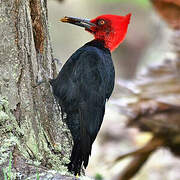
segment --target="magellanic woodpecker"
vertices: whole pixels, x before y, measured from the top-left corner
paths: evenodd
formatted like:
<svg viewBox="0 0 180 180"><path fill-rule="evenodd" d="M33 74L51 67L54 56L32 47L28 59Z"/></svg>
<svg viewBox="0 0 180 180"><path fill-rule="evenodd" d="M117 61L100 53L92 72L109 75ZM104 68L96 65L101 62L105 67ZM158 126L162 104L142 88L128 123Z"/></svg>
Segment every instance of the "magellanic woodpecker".
<svg viewBox="0 0 180 180"><path fill-rule="evenodd" d="M111 51L118 47L120 43L124 40L130 20L131 14L127 14L126 16L112 15L109 14L96 17L95 19L89 20L71 17L65 17L60 21L67 23L73 24L84 28L94 36L94 40L87 43L76 51L72 55L63 66L56 79L50 80L54 95L61 108L62 113L66 113L65 121L72 135L74 144L72 150L70 161L68 165L68 170L74 174L80 174L81 166L87 167L92 146L93 143L101 126L104 115L106 102L111 95L114 87L115 73L111 55Z"/></svg>

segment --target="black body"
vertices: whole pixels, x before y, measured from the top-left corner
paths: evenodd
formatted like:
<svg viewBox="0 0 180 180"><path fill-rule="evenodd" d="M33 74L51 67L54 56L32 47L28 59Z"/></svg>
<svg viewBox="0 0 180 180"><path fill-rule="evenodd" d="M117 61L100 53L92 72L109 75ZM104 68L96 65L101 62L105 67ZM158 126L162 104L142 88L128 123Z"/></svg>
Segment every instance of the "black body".
<svg viewBox="0 0 180 180"><path fill-rule="evenodd" d="M114 68L109 49L105 48L103 42L97 40L93 40L77 50L68 60L63 67L56 79L50 81L52 86L54 95L56 98L63 112L67 114L65 121L67 124L71 132L73 138L74 144L68 166L69 171L75 174L80 174L81 165L83 164L85 168L87 167L92 145L101 126L103 120L106 100L110 97L114 87L114 79L115 77Z"/></svg>

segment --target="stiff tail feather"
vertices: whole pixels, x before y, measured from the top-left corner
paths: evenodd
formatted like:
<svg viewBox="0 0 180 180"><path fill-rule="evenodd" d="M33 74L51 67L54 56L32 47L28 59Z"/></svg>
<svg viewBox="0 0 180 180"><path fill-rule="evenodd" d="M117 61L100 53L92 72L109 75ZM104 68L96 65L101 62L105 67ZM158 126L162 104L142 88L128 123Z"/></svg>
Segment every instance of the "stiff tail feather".
<svg viewBox="0 0 180 180"><path fill-rule="evenodd" d="M82 164L86 169L87 165L88 165L89 157L91 154L92 145L96 137L101 125L103 119L104 113L104 106L102 107L94 107L94 108L83 105L78 111L67 114L67 124L71 132L73 138L74 144L71 155L70 160L71 161L68 165L68 170L74 174L75 175L80 174L81 168Z"/></svg>
<svg viewBox="0 0 180 180"><path fill-rule="evenodd" d="M91 148L92 144L89 137L88 138L87 134L83 134L85 135L82 139L82 131L83 127L82 129L81 119L81 113L79 112L73 112L68 114L67 115L66 121L69 129L70 129L73 139L74 145L71 153L70 162L68 165L68 170L74 174L75 175L80 174L81 167L83 164L84 168L86 168L88 164L89 158L91 152ZM83 141L85 138L86 142Z"/></svg>

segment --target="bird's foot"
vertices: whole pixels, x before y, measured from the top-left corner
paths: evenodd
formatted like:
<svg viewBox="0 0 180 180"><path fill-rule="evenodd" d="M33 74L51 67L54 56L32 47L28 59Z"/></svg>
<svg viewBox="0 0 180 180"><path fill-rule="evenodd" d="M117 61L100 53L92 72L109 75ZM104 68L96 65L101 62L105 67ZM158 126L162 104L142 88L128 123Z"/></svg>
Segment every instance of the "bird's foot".
<svg viewBox="0 0 180 180"><path fill-rule="evenodd" d="M44 83L50 83L51 84L52 79L50 78L47 79L49 80L43 80L43 79L38 81L38 79L35 84L32 85L33 88L35 88L39 86Z"/></svg>

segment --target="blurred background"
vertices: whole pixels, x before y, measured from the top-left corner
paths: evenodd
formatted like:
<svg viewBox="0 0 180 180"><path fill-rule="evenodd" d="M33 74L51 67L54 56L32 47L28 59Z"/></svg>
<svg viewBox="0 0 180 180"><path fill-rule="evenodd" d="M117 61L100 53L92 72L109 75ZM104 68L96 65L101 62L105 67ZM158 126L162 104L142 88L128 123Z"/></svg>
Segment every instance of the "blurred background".
<svg viewBox="0 0 180 180"><path fill-rule="evenodd" d="M107 104L103 124L96 140L93 146L92 154L90 160L86 173L90 177L96 178L97 180L106 179L114 179L128 163L130 159L126 159L112 166L109 166L117 156L134 150L144 145L150 137L150 134L141 133L136 129L125 128L126 118L121 113L119 105L123 103L123 99L121 99L122 93L126 93L125 89L120 86L123 81L132 81L136 74L143 70L147 65L160 63L164 56L167 55L168 44L170 33L165 24L161 21L152 8L148 0L75 0L48 0L49 20L49 29L50 31L54 57L60 60L64 64L74 51L92 39L92 35L87 33L82 28L67 24L60 23L59 19L65 16L71 16L91 19L102 14L110 14L125 15L132 12L132 16L127 35L124 41L112 54L116 72L116 83L114 91L110 99ZM161 149L152 155L150 159L133 180L172 180L180 179L180 173L176 167L180 165L180 161L173 156L166 149Z"/></svg>

